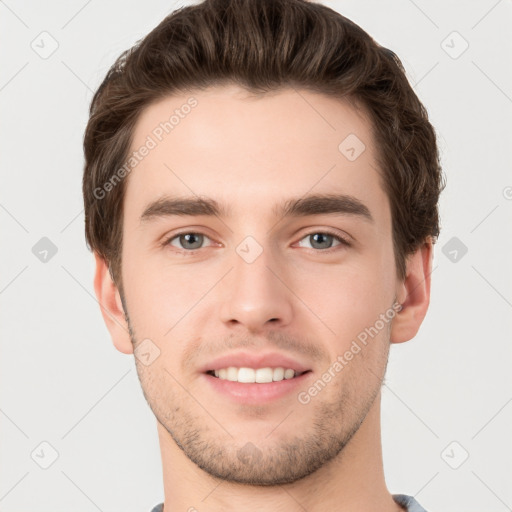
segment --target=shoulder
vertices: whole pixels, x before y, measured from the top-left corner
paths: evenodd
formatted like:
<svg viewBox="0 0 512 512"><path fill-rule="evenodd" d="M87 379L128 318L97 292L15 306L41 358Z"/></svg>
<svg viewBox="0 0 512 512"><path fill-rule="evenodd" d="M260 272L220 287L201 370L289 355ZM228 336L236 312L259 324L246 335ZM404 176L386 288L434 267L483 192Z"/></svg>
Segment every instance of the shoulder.
<svg viewBox="0 0 512 512"><path fill-rule="evenodd" d="M401 494L396 494L392 497L397 503L405 507L408 512L428 512L412 497L407 495Z"/></svg>

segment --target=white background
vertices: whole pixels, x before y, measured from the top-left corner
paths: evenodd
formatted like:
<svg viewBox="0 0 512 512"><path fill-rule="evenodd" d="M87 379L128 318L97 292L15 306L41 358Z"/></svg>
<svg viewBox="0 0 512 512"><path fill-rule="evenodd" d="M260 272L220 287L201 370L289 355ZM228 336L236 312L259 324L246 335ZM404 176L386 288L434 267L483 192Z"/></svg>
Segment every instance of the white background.
<svg viewBox="0 0 512 512"><path fill-rule="evenodd" d="M115 351L93 295L93 258L85 246L81 186L83 164L82 139L92 94L117 56L157 25L165 15L183 3L120 1L0 1L1 63L0 67L1 149L0 217L2 240L0 283L0 511L110 511L145 512L164 498L155 419L143 398L132 357ZM447 185L441 200L442 234L435 250L430 311L416 339L393 348L383 393L383 443L386 479L391 492L412 494L430 512L501 512L512 508L512 456L511 313L512 309L511 260L512 176L510 172L511 156L512 67L511 2L504 0L456 2L400 0L324 2L365 28L377 41L398 53L438 133ZM58 49L45 60L32 49L46 30L58 43ZM31 251L42 237L48 237L59 251L44 264ZM441 250L454 236L469 249L455 263ZM32 452L52 454L44 440L58 452L58 459L44 470L31 457Z"/></svg>

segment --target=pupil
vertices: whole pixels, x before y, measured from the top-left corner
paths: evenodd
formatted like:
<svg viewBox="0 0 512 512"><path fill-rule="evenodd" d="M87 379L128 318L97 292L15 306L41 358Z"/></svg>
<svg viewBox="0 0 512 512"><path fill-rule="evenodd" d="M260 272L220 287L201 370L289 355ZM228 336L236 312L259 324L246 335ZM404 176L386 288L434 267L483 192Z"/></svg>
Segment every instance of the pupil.
<svg viewBox="0 0 512 512"><path fill-rule="evenodd" d="M199 248L201 245L202 239L202 235L193 233L189 233L191 234L186 234L181 236L181 241L183 246L187 248L194 249ZM188 246L186 245L189 244Z"/></svg>
<svg viewBox="0 0 512 512"><path fill-rule="evenodd" d="M322 243L326 244L326 240L331 241L332 235L324 234L320 233L316 233L316 234L311 235L313 240L312 246L316 248L329 248L330 244L328 242L327 247L315 247L315 244L319 244L322 245Z"/></svg>

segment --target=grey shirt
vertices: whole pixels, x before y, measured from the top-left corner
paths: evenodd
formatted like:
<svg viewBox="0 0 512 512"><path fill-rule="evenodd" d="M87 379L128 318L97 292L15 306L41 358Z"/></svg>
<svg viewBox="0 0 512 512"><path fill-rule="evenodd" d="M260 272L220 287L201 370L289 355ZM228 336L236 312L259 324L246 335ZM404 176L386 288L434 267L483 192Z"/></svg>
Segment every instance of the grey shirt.
<svg viewBox="0 0 512 512"><path fill-rule="evenodd" d="M396 494L392 496L396 502L406 508L407 512L427 512L413 497L401 494ZM163 512L163 503L160 503L153 508L150 512Z"/></svg>

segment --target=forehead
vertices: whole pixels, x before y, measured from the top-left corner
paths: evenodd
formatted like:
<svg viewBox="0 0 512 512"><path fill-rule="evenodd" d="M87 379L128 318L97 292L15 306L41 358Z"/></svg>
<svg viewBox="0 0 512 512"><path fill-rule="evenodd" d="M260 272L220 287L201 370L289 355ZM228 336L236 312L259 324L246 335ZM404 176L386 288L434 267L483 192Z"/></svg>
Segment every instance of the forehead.
<svg viewBox="0 0 512 512"><path fill-rule="evenodd" d="M386 209L387 201L381 185L371 124L366 114L347 101L304 90L286 89L256 96L236 86L224 86L167 97L147 107L142 113L135 127L131 148L138 156L129 174L125 202L131 213L140 215L148 203L166 195L181 196L207 196L230 206L230 211L243 214L256 208L262 215L267 208L270 214L283 198L302 196L308 193L345 193L372 204L372 209ZM385 211L376 211L377 216L387 215Z"/></svg>

